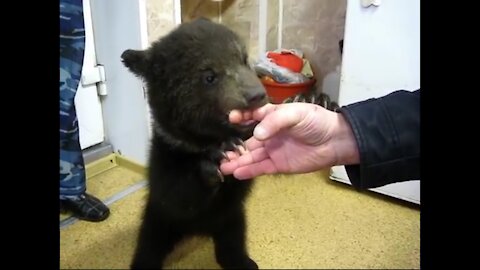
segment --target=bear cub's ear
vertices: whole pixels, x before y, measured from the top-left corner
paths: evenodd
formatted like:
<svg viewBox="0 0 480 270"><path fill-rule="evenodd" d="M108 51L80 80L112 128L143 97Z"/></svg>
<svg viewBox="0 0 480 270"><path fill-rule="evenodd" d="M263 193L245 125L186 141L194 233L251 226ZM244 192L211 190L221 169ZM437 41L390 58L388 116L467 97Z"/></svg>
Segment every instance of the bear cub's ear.
<svg viewBox="0 0 480 270"><path fill-rule="evenodd" d="M146 51L138 50L133 50L129 49L129 50L124 51L121 56L123 64L131 71L135 74L138 75L143 76L146 74L146 70L148 67L148 60L147 53Z"/></svg>

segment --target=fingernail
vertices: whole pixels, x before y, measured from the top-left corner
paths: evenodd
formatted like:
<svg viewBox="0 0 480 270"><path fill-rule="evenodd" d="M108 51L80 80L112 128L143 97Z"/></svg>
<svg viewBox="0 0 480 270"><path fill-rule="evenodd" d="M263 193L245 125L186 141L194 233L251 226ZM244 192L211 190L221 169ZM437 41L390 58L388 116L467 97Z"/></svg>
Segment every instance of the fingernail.
<svg viewBox="0 0 480 270"><path fill-rule="evenodd" d="M259 125L257 125L254 130L253 134L256 139L262 140L267 138L268 137L268 133L266 129Z"/></svg>

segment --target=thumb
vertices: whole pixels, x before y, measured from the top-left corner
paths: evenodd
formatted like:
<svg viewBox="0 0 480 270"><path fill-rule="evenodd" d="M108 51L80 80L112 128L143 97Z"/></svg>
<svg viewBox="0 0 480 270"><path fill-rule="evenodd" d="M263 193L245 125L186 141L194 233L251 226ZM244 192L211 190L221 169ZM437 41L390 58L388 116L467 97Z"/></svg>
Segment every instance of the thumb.
<svg viewBox="0 0 480 270"><path fill-rule="evenodd" d="M292 107L284 107L278 106L273 110L267 113L263 119L255 128L253 133L254 137L258 140L265 140L270 138L276 134L280 131L291 127L297 124L301 121L301 114L297 111L290 109Z"/></svg>

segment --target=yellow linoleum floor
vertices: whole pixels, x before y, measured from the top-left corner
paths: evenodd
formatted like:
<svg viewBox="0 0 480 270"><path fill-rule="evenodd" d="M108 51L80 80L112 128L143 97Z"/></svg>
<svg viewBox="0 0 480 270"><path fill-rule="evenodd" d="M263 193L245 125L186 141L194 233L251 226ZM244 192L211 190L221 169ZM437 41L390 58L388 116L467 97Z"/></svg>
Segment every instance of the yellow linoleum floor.
<svg viewBox="0 0 480 270"><path fill-rule="evenodd" d="M264 176L256 179L254 189L246 204L248 228L248 248L251 256L262 269L304 269L308 268L321 269L373 269L420 269L420 214L419 207L370 192L359 192L347 185L329 180L327 171L309 174L285 176ZM111 204L111 215L106 221L99 223L79 221L60 230L60 268L65 269L127 269L135 246L138 229L147 192L145 187ZM219 269L219 265L215 262L211 239L197 237L181 242L166 262L166 268L187 269ZM103 199L107 198L139 181L144 179L142 175L125 168L118 166L88 179L87 190ZM61 215L61 221L66 215Z"/></svg>

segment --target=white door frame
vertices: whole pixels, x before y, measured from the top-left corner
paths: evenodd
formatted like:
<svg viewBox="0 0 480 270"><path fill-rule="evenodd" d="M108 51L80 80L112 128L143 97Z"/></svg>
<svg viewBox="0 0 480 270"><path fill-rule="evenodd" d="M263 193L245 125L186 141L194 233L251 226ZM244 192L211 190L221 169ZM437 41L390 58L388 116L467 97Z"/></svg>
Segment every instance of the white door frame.
<svg viewBox="0 0 480 270"><path fill-rule="evenodd" d="M93 32L91 13L90 2L89 0L84 0L83 3L84 23L85 37L85 49L82 70L81 79L78 86L74 102L78 119L80 143L82 150L100 143L104 141L104 128L102 108L100 99L98 95L97 85L91 77L95 77L95 72L98 75L97 63L95 49L95 42ZM92 83L88 82L89 79Z"/></svg>

